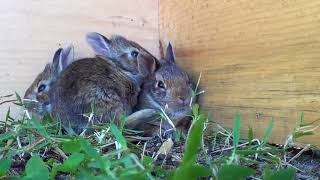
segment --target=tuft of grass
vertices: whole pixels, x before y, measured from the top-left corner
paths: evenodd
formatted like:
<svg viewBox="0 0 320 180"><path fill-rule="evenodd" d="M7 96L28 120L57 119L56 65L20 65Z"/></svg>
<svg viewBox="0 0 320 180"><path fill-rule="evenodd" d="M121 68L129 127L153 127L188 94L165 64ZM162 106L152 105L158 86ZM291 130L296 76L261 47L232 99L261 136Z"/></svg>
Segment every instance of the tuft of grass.
<svg viewBox="0 0 320 180"><path fill-rule="evenodd" d="M113 122L105 124L91 126L87 128L95 133L90 135L64 134L59 120L55 120L49 115L39 118L27 114L19 119L13 119L10 115L10 108L6 116L6 123L0 123L1 132L0 137L0 179L9 179L13 178L30 179L146 179L198 179L202 177L221 180L250 178L255 179L292 179L298 171L288 167L296 168L291 164L292 160L301 154L298 154L288 161L286 149L270 145L267 142L274 126L274 119L271 120L262 138L258 139L254 137L254 129L248 128L248 140L240 139L240 131L243 126L240 112L235 115L233 129L227 129L219 125L210 130L206 125L211 116L201 111L199 105L193 105L192 123L186 138L182 155L168 151L164 160L157 160L150 152L154 148L146 145L150 142L139 136L139 132L124 128L125 117L122 118L118 126ZM304 123L304 114L301 114L298 127L292 135L293 139L310 134L318 126ZM176 163L175 168L166 167L166 158L170 156ZM175 137L176 143L183 144L182 132L177 132ZM16 93L18 105L24 107L21 97ZM18 170L12 165L18 162L23 162ZM95 112L94 104L88 117L93 116ZM164 138L160 138L162 145L167 142ZM174 149L174 144L167 150ZM207 134L206 131L213 131ZM134 136L134 142L131 141Z"/></svg>
<svg viewBox="0 0 320 180"><path fill-rule="evenodd" d="M193 109L193 121L189 131L185 146L185 150L182 162L175 172L172 179L174 180L187 179L196 179L200 177L204 177L208 176L212 174L212 171L208 168L202 165L196 163L198 152L201 146L203 129L204 127L205 117L203 113L199 114L199 106L194 104Z"/></svg>
<svg viewBox="0 0 320 180"><path fill-rule="evenodd" d="M270 136L274 125L274 119L272 119L269 123L269 124L265 133L261 142L260 146L262 146L266 144L268 139L269 139Z"/></svg>
<svg viewBox="0 0 320 180"><path fill-rule="evenodd" d="M234 163L233 162L236 158L236 151L238 147L240 138L241 121L241 117L239 113L237 113L234 120L233 133L233 151L231 156L230 157L229 161L227 161L227 165L228 164Z"/></svg>

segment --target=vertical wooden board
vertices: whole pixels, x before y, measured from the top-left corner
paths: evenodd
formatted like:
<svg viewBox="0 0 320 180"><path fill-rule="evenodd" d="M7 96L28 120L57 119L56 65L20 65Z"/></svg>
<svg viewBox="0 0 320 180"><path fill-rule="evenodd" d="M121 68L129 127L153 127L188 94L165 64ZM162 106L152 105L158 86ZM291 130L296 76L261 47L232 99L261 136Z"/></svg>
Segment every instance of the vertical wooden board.
<svg viewBox="0 0 320 180"><path fill-rule="evenodd" d="M275 124L270 141L277 143L284 143L285 139L297 125L301 112L305 113L305 122L310 122L320 117L320 32L320 1L314 0L288 0L284 1L272 0L210 0L194 1L160 0L160 39L165 42L170 41L174 44L178 62L183 67L196 79L199 73L202 72L202 87L206 92L201 99L202 104L205 109L212 112L213 119L228 127L232 127L233 119L236 112L240 112L242 116L242 132L245 136L250 125L258 137L262 136L271 118L275 118ZM302 143L310 143L320 146L320 134L318 129L315 135L303 139Z"/></svg>
<svg viewBox="0 0 320 180"><path fill-rule="evenodd" d="M25 90L39 72L43 70L45 64L51 61L54 51L60 46L72 43L75 48L75 57L81 57L92 56L93 54L91 50L85 42L85 35L87 32L96 31L106 35L116 34L120 34L139 43L155 55L158 55L158 40L159 36L158 25L158 0L137 0L133 1L129 0L95 0L85 1L71 0L67 1L63 0L46 1L30 0L18 1L20 0L3 0L0 7L0 99L0 103L13 98L5 98L1 97L16 91L23 96ZM11 103L0 104L0 120L3 120L9 105L14 107ZM18 112L16 109L12 111Z"/></svg>

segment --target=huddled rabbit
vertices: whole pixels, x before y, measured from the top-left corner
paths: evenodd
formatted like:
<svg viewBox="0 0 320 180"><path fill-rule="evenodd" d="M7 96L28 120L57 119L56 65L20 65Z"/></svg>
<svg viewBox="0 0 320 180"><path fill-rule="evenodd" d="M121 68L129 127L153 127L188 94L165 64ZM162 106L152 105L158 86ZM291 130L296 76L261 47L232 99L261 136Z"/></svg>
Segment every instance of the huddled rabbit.
<svg viewBox="0 0 320 180"><path fill-rule="evenodd" d="M189 122L191 111L190 103L192 94L192 84L187 74L175 63L175 56L171 44L169 44L166 53L166 57L156 61L156 65L155 70L150 71L149 75L144 80L142 84L142 91L139 95L138 103L135 109L136 112L127 117L126 127L131 128L147 131L145 134L153 134L154 130L160 127L160 121L151 113L160 112L165 112L169 119L176 125L182 124L183 127ZM97 33L91 33L87 35L87 39L90 45L96 53L107 57L121 67L123 63L128 64L128 63L120 59L121 56L115 57L111 51L112 50L101 50L101 45L110 42L101 35ZM163 120L162 128L165 130L172 128L170 124ZM130 41L132 47L137 46L137 43ZM117 48L122 44L112 43ZM131 78L137 80L136 76ZM96 43L92 43L94 39ZM151 109L155 111L150 111Z"/></svg>
<svg viewBox="0 0 320 180"><path fill-rule="evenodd" d="M186 72L179 67L176 63L173 49L170 43L169 44L166 51L166 56L158 61L159 65L155 73L148 77L143 84L142 91L139 96L138 103L135 110L149 109L153 109L158 112L165 113L166 120L162 121L152 121L148 120L142 129L147 134L153 134L158 133L160 126L164 131L168 130L173 129L172 124L179 127L183 130L187 130L189 124L191 119L192 111L190 101L191 103L193 83L189 78ZM142 126L136 126L136 129L141 129ZM167 122L171 120L171 123Z"/></svg>
<svg viewBox="0 0 320 180"><path fill-rule="evenodd" d="M67 66L73 62L74 52L72 46L69 46L65 48L59 48L55 53L52 62L47 64L42 72L38 74L33 82L26 91L24 97L24 103L26 107L29 111L34 113L40 116L47 112L51 112L51 106L49 98L49 91L59 76L59 75Z"/></svg>
<svg viewBox="0 0 320 180"><path fill-rule="evenodd" d="M172 46L169 44L165 58L158 60L146 50L136 43L128 40L120 36L114 36L109 39L98 33L88 33L87 38L88 43L98 55L94 58L87 58L78 60L73 62L73 53L72 48L60 49L56 52L52 63L47 65L44 71L38 75L38 76L26 92L25 98L35 103L28 103L28 109L41 115L45 112L51 112L55 118L60 118L63 125L67 130L69 126L77 132L81 132L89 123L88 120L94 121L93 124L99 122L106 122L113 118L118 119L123 115L128 116L126 126L129 128L145 130L150 134L160 127L160 121L155 120L155 114L164 111L173 122L176 125L185 120L191 113L191 109L189 105L191 97L191 84L187 75L175 62ZM96 111L94 117L89 118L83 115L92 110L92 103ZM161 125L165 130L170 128L167 122ZM132 114L134 106L136 112ZM142 92L139 91L142 84Z"/></svg>
<svg viewBox="0 0 320 180"><path fill-rule="evenodd" d="M136 42L128 40L122 36L116 35L113 36L109 39L104 36L100 34L95 32L87 33L86 39L88 43L93 50L98 55L104 56L107 60L111 60L114 64L121 68L132 80L134 80L136 85L140 86L143 80L148 75L155 70L156 66L156 58L150 53ZM140 60L147 60L152 62L150 63L138 63L138 57L147 57ZM144 65L150 65L150 67L144 67Z"/></svg>
<svg viewBox="0 0 320 180"><path fill-rule="evenodd" d="M171 44L169 44L166 53L166 57L159 60L160 65L153 75L148 77L143 84L142 91L139 97L139 101L137 109L143 109L150 108L155 109L159 111L162 109L166 112L169 117L175 120L179 120L183 118L191 113L190 103L192 95L192 83L189 78L186 72L179 67L176 63L175 58Z"/></svg>
<svg viewBox="0 0 320 180"><path fill-rule="evenodd" d="M46 112L51 112L56 119L60 119L64 128L68 130L70 127L77 132L81 132L89 123L89 119L93 121L92 123L106 122L115 119L119 119L123 115L129 115L137 102L137 98L142 80L155 70L156 59L141 46L120 36L113 36L110 40L97 33L93 33L88 36L88 42L98 51L108 51L108 56L97 56L93 58L86 58L77 60L70 64L66 62L66 66L58 66L63 62L65 55L60 57L58 64L56 58L54 58L52 65L48 66L54 73L49 73L50 77L43 76L48 71L47 69L39 75L26 93L25 98L30 100L35 93L38 97L42 97L45 93L45 98L36 101L35 105L28 108L39 114ZM95 108L95 116L88 119L85 114L91 112L93 105ZM57 50L55 57L56 57L60 50ZM58 67L64 67L57 71ZM46 85L44 89L43 88L42 84ZM107 59L112 57L112 60Z"/></svg>

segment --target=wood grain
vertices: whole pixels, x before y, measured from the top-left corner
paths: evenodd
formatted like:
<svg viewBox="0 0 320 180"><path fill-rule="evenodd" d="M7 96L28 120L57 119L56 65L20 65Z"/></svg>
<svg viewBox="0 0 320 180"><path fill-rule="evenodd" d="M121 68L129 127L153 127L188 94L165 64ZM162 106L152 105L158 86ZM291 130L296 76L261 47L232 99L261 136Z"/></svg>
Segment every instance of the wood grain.
<svg viewBox="0 0 320 180"><path fill-rule="evenodd" d="M196 79L199 73L202 72L202 88L207 92L202 97L202 104L205 109L212 112L214 120L228 127L232 127L233 119L236 112L242 113L242 134L246 135L248 127L252 127L258 137L262 136L271 118L275 118L275 124L270 141L277 143L284 143L285 139L297 125L300 113L304 112L306 122L310 122L320 117L320 1L314 0L241 0L236 1L228 0L190 0L186 1L170 0L160 0L160 39L165 42L170 40L175 46L178 63L186 69ZM304 138L301 142L320 146L320 134L318 129L315 135Z"/></svg>
<svg viewBox="0 0 320 180"><path fill-rule="evenodd" d="M70 0L39 1L37 0L2 0L0 9L0 97L14 92L15 90L23 96L25 90L35 77L44 67L45 63L51 61L54 52L59 46L71 43L75 46L75 51L76 57L83 57L92 55L91 49L87 46L84 37L87 32L96 31L106 35L116 34L120 34L139 43L156 55L158 54L158 1L142 0L92 0L88 1ZM0 120L3 120L9 105L16 107L10 103L0 104ZM0 102L12 99L10 98L0 98ZM17 110L12 109L13 115L17 115Z"/></svg>

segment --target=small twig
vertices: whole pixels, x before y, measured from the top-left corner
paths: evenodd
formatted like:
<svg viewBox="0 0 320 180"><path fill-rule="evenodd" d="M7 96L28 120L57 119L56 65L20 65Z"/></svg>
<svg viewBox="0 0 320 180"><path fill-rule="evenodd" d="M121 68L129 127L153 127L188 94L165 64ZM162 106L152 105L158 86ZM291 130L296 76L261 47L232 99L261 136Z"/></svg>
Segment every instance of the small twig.
<svg viewBox="0 0 320 180"><path fill-rule="evenodd" d="M151 157L151 158L155 159L156 153L157 152L153 152L152 156Z"/></svg>
<svg viewBox="0 0 320 180"><path fill-rule="evenodd" d="M63 159L67 159L68 158L64 152L58 147L55 147L54 149L58 155L59 154L62 158L63 156Z"/></svg>
<svg viewBox="0 0 320 180"><path fill-rule="evenodd" d="M169 154L165 154L165 156L162 162L160 167L162 168L166 161L167 155Z"/></svg>
<svg viewBox="0 0 320 180"><path fill-rule="evenodd" d="M176 128L173 122L172 121L162 108L160 109L162 113L167 121L173 128L175 131L176 129Z"/></svg>
<svg viewBox="0 0 320 180"><path fill-rule="evenodd" d="M117 141L113 142L115 143L116 150L120 150L121 148L121 144ZM118 152L117 155L118 159L122 158L121 157L121 152Z"/></svg>
<svg viewBox="0 0 320 180"><path fill-rule="evenodd" d="M107 153L109 154L104 154L103 157L107 158L111 158L110 157L118 155L120 153L125 152L123 151L128 151L128 148L122 148L113 152Z"/></svg>
<svg viewBox="0 0 320 180"><path fill-rule="evenodd" d="M146 148L147 142L144 143L142 154L141 157L142 160L144 157L144 156Z"/></svg>
<svg viewBox="0 0 320 180"><path fill-rule="evenodd" d="M30 144L26 146L25 147L25 151L29 151L36 146L42 143L45 139L46 138L42 138L36 142L32 144Z"/></svg>
<svg viewBox="0 0 320 180"><path fill-rule="evenodd" d="M230 133L232 136L232 133L228 131L219 124L217 124L217 127L220 129L224 131L224 132L219 131L217 132L225 136L230 136Z"/></svg>
<svg viewBox="0 0 320 180"><path fill-rule="evenodd" d="M304 173L306 172L290 164L286 164L289 166L303 173Z"/></svg>
<svg viewBox="0 0 320 180"><path fill-rule="evenodd" d="M140 137L130 136L126 136L126 139L129 141L137 141L135 140L147 141L153 139L153 137Z"/></svg>
<svg viewBox="0 0 320 180"><path fill-rule="evenodd" d="M254 139L250 142L252 142L256 141L259 146L261 145L261 143L259 139ZM255 153L255 159L258 159L258 153ZM260 149L260 147L257 148Z"/></svg>
<svg viewBox="0 0 320 180"><path fill-rule="evenodd" d="M182 158L173 154L170 156L178 161L178 162L182 162Z"/></svg>
<svg viewBox="0 0 320 180"><path fill-rule="evenodd" d="M111 146L115 144L113 141L112 143L110 143L100 146L100 148L105 148Z"/></svg>
<svg viewBox="0 0 320 180"><path fill-rule="evenodd" d="M307 144L303 149L288 161L286 162L289 163L299 157L303 152L308 150L311 146L310 144Z"/></svg>
<svg viewBox="0 0 320 180"><path fill-rule="evenodd" d="M47 151L48 147L45 147L45 149L41 156L42 157L44 157Z"/></svg>
<svg viewBox="0 0 320 180"><path fill-rule="evenodd" d="M232 147L222 149L218 150L217 150L211 153L225 152L223 151L226 151L231 150L235 147L232 146ZM242 147L249 144L249 142L247 142L242 144L241 144L237 146L237 148Z"/></svg>

